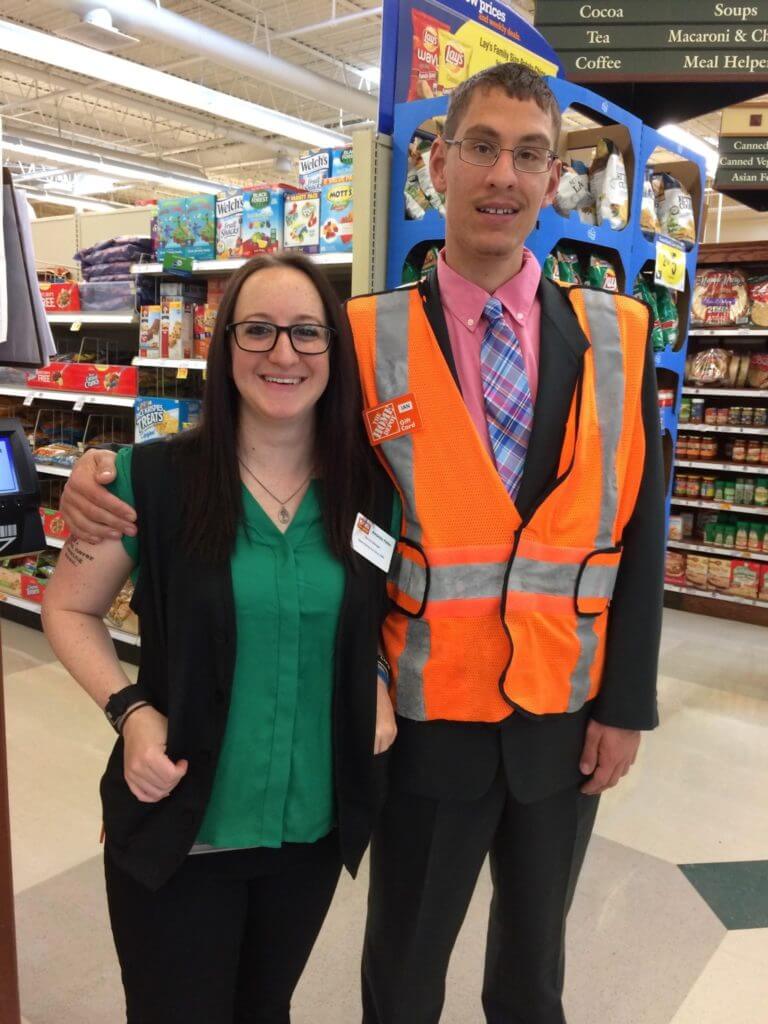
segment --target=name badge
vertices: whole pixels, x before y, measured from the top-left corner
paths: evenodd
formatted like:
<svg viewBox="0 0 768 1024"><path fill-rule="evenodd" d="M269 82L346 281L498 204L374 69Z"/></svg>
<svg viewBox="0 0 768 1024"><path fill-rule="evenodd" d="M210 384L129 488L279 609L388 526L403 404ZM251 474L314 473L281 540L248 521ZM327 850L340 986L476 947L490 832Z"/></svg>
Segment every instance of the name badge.
<svg viewBox="0 0 768 1024"><path fill-rule="evenodd" d="M413 395L409 393L392 399L375 407L364 410L364 421L371 445L375 446L385 441L391 440L407 433L421 429L421 421Z"/></svg>
<svg viewBox="0 0 768 1024"><path fill-rule="evenodd" d="M352 546L353 550L378 568L385 572L389 570L396 544L396 539L384 531L362 514L357 515L352 534Z"/></svg>

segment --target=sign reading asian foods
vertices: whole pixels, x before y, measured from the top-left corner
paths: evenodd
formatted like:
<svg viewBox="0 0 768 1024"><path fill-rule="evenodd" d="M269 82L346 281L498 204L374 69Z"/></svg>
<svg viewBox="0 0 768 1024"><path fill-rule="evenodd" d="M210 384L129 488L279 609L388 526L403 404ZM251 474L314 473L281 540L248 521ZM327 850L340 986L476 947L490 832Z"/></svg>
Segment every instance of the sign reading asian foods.
<svg viewBox="0 0 768 1024"><path fill-rule="evenodd" d="M596 0L592 4L574 0L536 0L535 24L559 55L567 77L576 82L619 81L717 81L768 78L768 0L749 0L745 2L721 2L717 0Z"/></svg>
<svg viewBox="0 0 768 1024"><path fill-rule="evenodd" d="M747 189L768 189L768 136L727 137L721 136L719 142L719 158L714 187L718 190L742 188Z"/></svg>

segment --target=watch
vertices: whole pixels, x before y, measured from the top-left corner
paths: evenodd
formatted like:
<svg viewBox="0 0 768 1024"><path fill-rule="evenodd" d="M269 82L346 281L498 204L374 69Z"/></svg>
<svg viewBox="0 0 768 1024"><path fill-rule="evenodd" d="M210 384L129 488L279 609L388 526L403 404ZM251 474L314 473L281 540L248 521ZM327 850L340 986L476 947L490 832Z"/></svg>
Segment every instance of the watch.
<svg viewBox="0 0 768 1024"><path fill-rule="evenodd" d="M138 684L131 684L111 695L106 704L104 710L105 716L116 732L120 733L120 721L131 706L139 702L146 702L147 694Z"/></svg>

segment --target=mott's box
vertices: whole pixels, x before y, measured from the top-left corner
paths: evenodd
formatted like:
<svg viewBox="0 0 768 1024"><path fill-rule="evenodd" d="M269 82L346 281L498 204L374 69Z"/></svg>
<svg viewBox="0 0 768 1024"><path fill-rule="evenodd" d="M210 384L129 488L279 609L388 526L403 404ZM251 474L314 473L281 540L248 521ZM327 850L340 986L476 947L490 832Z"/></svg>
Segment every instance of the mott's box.
<svg viewBox="0 0 768 1024"><path fill-rule="evenodd" d="M200 418L201 402L197 400L183 400L155 397L140 397L134 406L135 418L135 443L141 443L173 435L196 426Z"/></svg>
<svg viewBox="0 0 768 1024"><path fill-rule="evenodd" d="M327 179L322 188L320 211L321 218L320 237L320 253L351 253L353 241L353 197L352 176Z"/></svg>
<svg viewBox="0 0 768 1024"><path fill-rule="evenodd" d="M299 168L298 175L300 187L305 190L313 191L318 190L326 179L347 176L351 176L353 168L353 151L351 146L346 148L313 150L299 158Z"/></svg>
<svg viewBox="0 0 768 1024"><path fill-rule="evenodd" d="M311 254L320 252L320 192L294 193L286 199L284 214L284 247L287 251L291 249Z"/></svg>

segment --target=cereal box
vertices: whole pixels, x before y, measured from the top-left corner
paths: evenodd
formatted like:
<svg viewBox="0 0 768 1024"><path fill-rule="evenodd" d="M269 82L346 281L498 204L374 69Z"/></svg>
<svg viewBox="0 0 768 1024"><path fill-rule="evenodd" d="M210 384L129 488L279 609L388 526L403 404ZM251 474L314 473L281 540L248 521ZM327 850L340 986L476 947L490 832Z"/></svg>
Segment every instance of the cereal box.
<svg viewBox="0 0 768 1024"><path fill-rule="evenodd" d="M284 249L294 249L311 254L320 252L320 192L305 192L294 194L286 198L284 218Z"/></svg>
<svg viewBox="0 0 768 1024"><path fill-rule="evenodd" d="M44 507L41 506L39 510L43 524L44 532L47 538L52 538L60 540L64 540L70 536L70 532L61 513L57 510Z"/></svg>
<svg viewBox="0 0 768 1024"><path fill-rule="evenodd" d="M161 348L163 357L173 359L183 359L191 357L193 347L194 305L179 299L164 298L162 302L161 323Z"/></svg>
<svg viewBox="0 0 768 1024"><path fill-rule="evenodd" d="M81 311L78 284L68 282L66 283L43 283L39 285L46 313L60 313Z"/></svg>
<svg viewBox="0 0 768 1024"><path fill-rule="evenodd" d="M244 196L241 190L233 194L221 195L216 200L216 259L233 259L242 257L242 224L243 202Z"/></svg>
<svg viewBox="0 0 768 1024"><path fill-rule="evenodd" d="M282 245L285 193L277 189L263 189L254 191L246 191L243 196L242 219L242 257L247 258L261 254L269 254L278 252Z"/></svg>
<svg viewBox="0 0 768 1024"><path fill-rule="evenodd" d="M220 304L227 285L227 279L224 277L213 277L208 279L207 296L207 304L210 306L218 307Z"/></svg>
<svg viewBox="0 0 768 1024"><path fill-rule="evenodd" d="M166 398L141 396L137 401L134 408L135 416L135 443L141 443L180 433L197 425L200 416L201 402L197 400L181 400Z"/></svg>
<svg viewBox="0 0 768 1024"><path fill-rule="evenodd" d="M30 374L27 379L29 388L106 394L124 396L135 396L138 391L138 370L135 366L52 362Z"/></svg>
<svg viewBox="0 0 768 1024"><path fill-rule="evenodd" d="M161 358L161 320L162 308L159 304L140 307L140 332L139 355L144 358Z"/></svg>
<svg viewBox="0 0 768 1024"><path fill-rule="evenodd" d="M757 599L761 567L759 563L742 560L732 560L732 580L729 593L734 596L750 599Z"/></svg>
<svg viewBox="0 0 768 1024"><path fill-rule="evenodd" d="M216 196L204 194L188 197L185 201L187 225L191 235L191 240L184 255L189 256L197 260L212 260L216 258Z"/></svg>
<svg viewBox="0 0 768 1024"><path fill-rule="evenodd" d="M353 241L353 189L351 177L329 179L324 183L321 193L321 205L320 252L325 253L351 253Z"/></svg>
<svg viewBox="0 0 768 1024"><path fill-rule="evenodd" d="M157 207L159 246L157 252L158 260L162 261L163 257L167 254L187 255L187 247L192 243L192 236L186 221L186 202L184 198L158 199Z"/></svg>
<svg viewBox="0 0 768 1024"><path fill-rule="evenodd" d="M217 307L206 304L195 306L194 319L194 357L200 359L207 359L209 349L216 320Z"/></svg>

